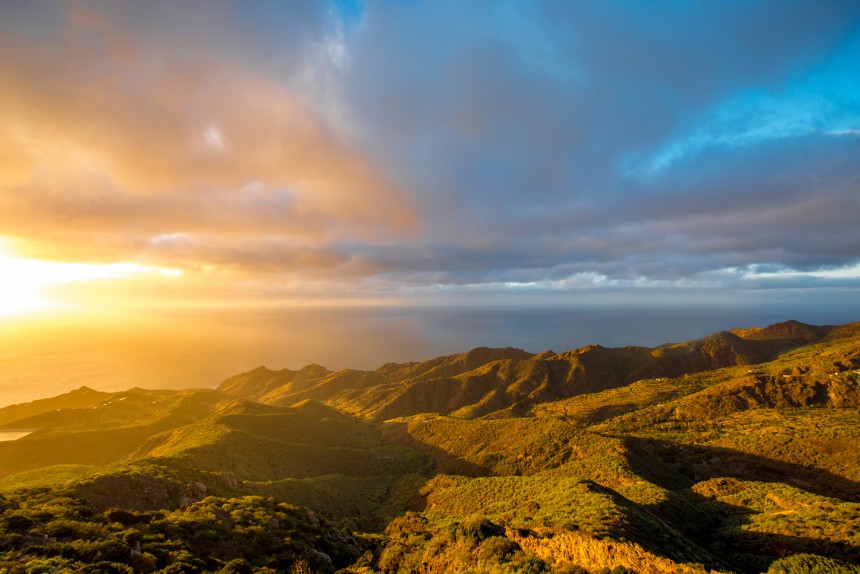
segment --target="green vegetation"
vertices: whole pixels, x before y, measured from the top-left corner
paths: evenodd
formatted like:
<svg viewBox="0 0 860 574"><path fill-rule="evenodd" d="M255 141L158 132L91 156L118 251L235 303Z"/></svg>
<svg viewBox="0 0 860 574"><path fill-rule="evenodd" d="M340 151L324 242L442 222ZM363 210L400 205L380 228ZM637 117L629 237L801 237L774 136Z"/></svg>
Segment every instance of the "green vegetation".
<svg viewBox="0 0 860 574"><path fill-rule="evenodd" d="M365 542L329 525L312 511L263 497L249 496L228 499L209 497L180 510L137 512L114 508L99 512L86 500L62 491L50 492L32 492L26 497L0 497L0 571L12 574L55 571L78 572L252 572L300 572L303 566L318 572L332 572L353 562L363 553Z"/></svg>
<svg viewBox="0 0 860 574"><path fill-rule="evenodd" d="M19 440L0 443L0 477L29 470L58 465L82 465L99 466L111 463L129 456L153 435L174 428L193 423L210 414L226 402L236 401L222 392L207 390L171 392L134 390L122 393L109 394L80 389L62 397L41 401L37 412L26 405L16 405L0 410L0 420L21 412L30 415L23 419L10 421L5 426L9 428L35 428L39 430ZM69 395L81 395L88 400L82 406L44 411L46 407L68 403ZM89 399L98 399L93 404Z"/></svg>
<svg viewBox="0 0 860 574"><path fill-rule="evenodd" d="M74 480L83 478L97 470L99 467L84 465L54 465L21 472L7 476L0 480L0 492L48 486L62 486Z"/></svg>
<svg viewBox="0 0 860 574"><path fill-rule="evenodd" d="M860 573L860 566L851 565L837 560L816 555L802 554L798 554L780 559L773 563L768 570L766 574L856 574Z"/></svg>
<svg viewBox="0 0 860 574"><path fill-rule="evenodd" d="M860 324L819 328L790 321L762 329L737 330L678 345L616 349L591 346L560 354L532 355L516 349L481 349L419 363L385 365L376 371L329 371L314 364L298 371L257 369L228 379L219 390L99 392L84 388L52 399L0 409L0 427L40 429L24 438L0 444L0 572L346 572L355 574L556 572L571 574L858 572L860 557Z"/></svg>

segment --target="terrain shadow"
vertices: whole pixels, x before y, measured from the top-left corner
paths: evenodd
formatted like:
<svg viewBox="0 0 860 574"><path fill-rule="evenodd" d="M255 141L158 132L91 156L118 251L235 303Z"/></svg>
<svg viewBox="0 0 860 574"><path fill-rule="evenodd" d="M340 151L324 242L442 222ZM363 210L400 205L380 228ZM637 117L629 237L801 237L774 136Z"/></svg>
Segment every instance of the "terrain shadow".
<svg viewBox="0 0 860 574"><path fill-rule="evenodd" d="M860 546L845 541L830 539L822 534L819 538L779 532L766 532L755 529L754 517L757 513L749 508L738 506L687 490L672 491L669 498L657 504L642 505L648 512L669 524L735 571L752 574L767 570L773 561L791 554L806 553L824 556L852 563L860 563ZM792 526L786 525L788 531Z"/></svg>
<svg viewBox="0 0 860 574"><path fill-rule="evenodd" d="M639 476L670 491L670 498L659 503L643 506L653 515L670 524L713 554L729 562L733 569L747 573L764 572L775 559L797 553L811 553L860 564L860 547L844 541L795 535L788 533L763 532L744 527L753 524L754 511L693 492L690 487L700 482L720 478L788 484L804 491L849 502L860 501L860 483L818 468L799 465L725 448L685 445L653 439L625 437L631 469Z"/></svg>
<svg viewBox="0 0 860 574"><path fill-rule="evenodd" d="M409 447L423 455L431 462L433 468L429 469L432 474L448 474L472 477L485 477L495 475L489 468L466 460L459 456L455 455L444 449L427 443L413 436L408 430L408 423L387 423L388 427L383 435L386 442L393 445Z"/></svg>
<svg viewBox="0 0 860 574"><path fill-rule="evenodd" d="M654 439L635 437L624 437L625 445L630 453L629 462L633 471L640 476L668 490L688 489L696 483L714 478L734 478L744 480L785 483L814 494L835 498L848 502L860 502L860 483L819 468L786 462L722 447L681 444Z"/></svg>

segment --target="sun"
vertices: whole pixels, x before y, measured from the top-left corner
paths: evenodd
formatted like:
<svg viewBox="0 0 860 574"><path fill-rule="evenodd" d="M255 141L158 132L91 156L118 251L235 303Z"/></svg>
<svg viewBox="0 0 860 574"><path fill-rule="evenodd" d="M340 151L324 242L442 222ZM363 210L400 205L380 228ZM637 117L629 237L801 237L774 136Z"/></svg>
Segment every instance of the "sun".
<svg viewBox="0 0 860 574"><path fill-rule="evenodd" d="M46 285L43 273L34 268L33 261L18 259L0 250L0 306L0 317L23 315L41 311L50 311L59 305L42 295L40 290Z"/></svg>
<svg viewBox="0 0 860 574"><path fill-rule="evenodd" d="M37 291L26 285L19 284L13 285L9 285L4 282L0 289L0 317L20 315L27 314L39 311L46 311L52 309L56 304L38 294ZM0 262L0 271L6 278L3 262Z"/></svg>
<svg viewBox="0 0 860 574"><path fill-rule="evenodd" d="M0 317L18 316L63 309L66 305L48 296L45 292L50 287L59 285L90 281L106 281L123 278L142 273L156 273L166 276L175 276L181 273L176 270L145 266L132 263L120 263L98 264L71 262L59 262L20 258L8 252L0 239Z"/></svg>

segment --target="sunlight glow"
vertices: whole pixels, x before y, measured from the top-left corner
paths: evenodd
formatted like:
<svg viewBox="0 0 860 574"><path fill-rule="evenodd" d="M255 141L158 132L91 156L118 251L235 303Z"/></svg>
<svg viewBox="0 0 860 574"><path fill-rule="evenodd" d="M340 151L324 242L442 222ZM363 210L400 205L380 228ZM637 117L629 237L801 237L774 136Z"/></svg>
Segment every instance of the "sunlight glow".
<svg viewBox="0 0 860 574"><path fill-rule="evenodd" d="M165 276L178 276L182 272L178 270L152 267L129 263L96 264L56 262L19 258L6 251L0 241L0 299L0 316L20 315L40 311L48 311L62 307L61 303L50 299L41 291L48 286L88 281L118 279L141 273L158 273Z"/></svg>

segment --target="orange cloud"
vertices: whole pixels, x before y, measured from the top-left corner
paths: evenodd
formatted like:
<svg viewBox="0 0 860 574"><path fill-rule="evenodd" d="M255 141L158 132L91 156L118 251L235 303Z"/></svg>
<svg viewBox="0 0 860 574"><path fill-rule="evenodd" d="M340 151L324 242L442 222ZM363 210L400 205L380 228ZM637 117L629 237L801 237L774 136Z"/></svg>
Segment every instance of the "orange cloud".
<svg viewBox="0 0 860 574"><path fill-rule="evenodd" d="M238 63L197 50L180 53L176 46L164 46L97 12L69 9L63 31L46 44L13 37L0 38L0 103L5 117L0 126L0 235L18 238L18 250L54 259L105 260L131 259L181 265L210 264L270 268L337 267L344 258L325 247L332 242L354 240L388 241L417 225L417 217L404 193L389 181L381 169L349 143L315 111L280 82L242 68Z"/></svg>

